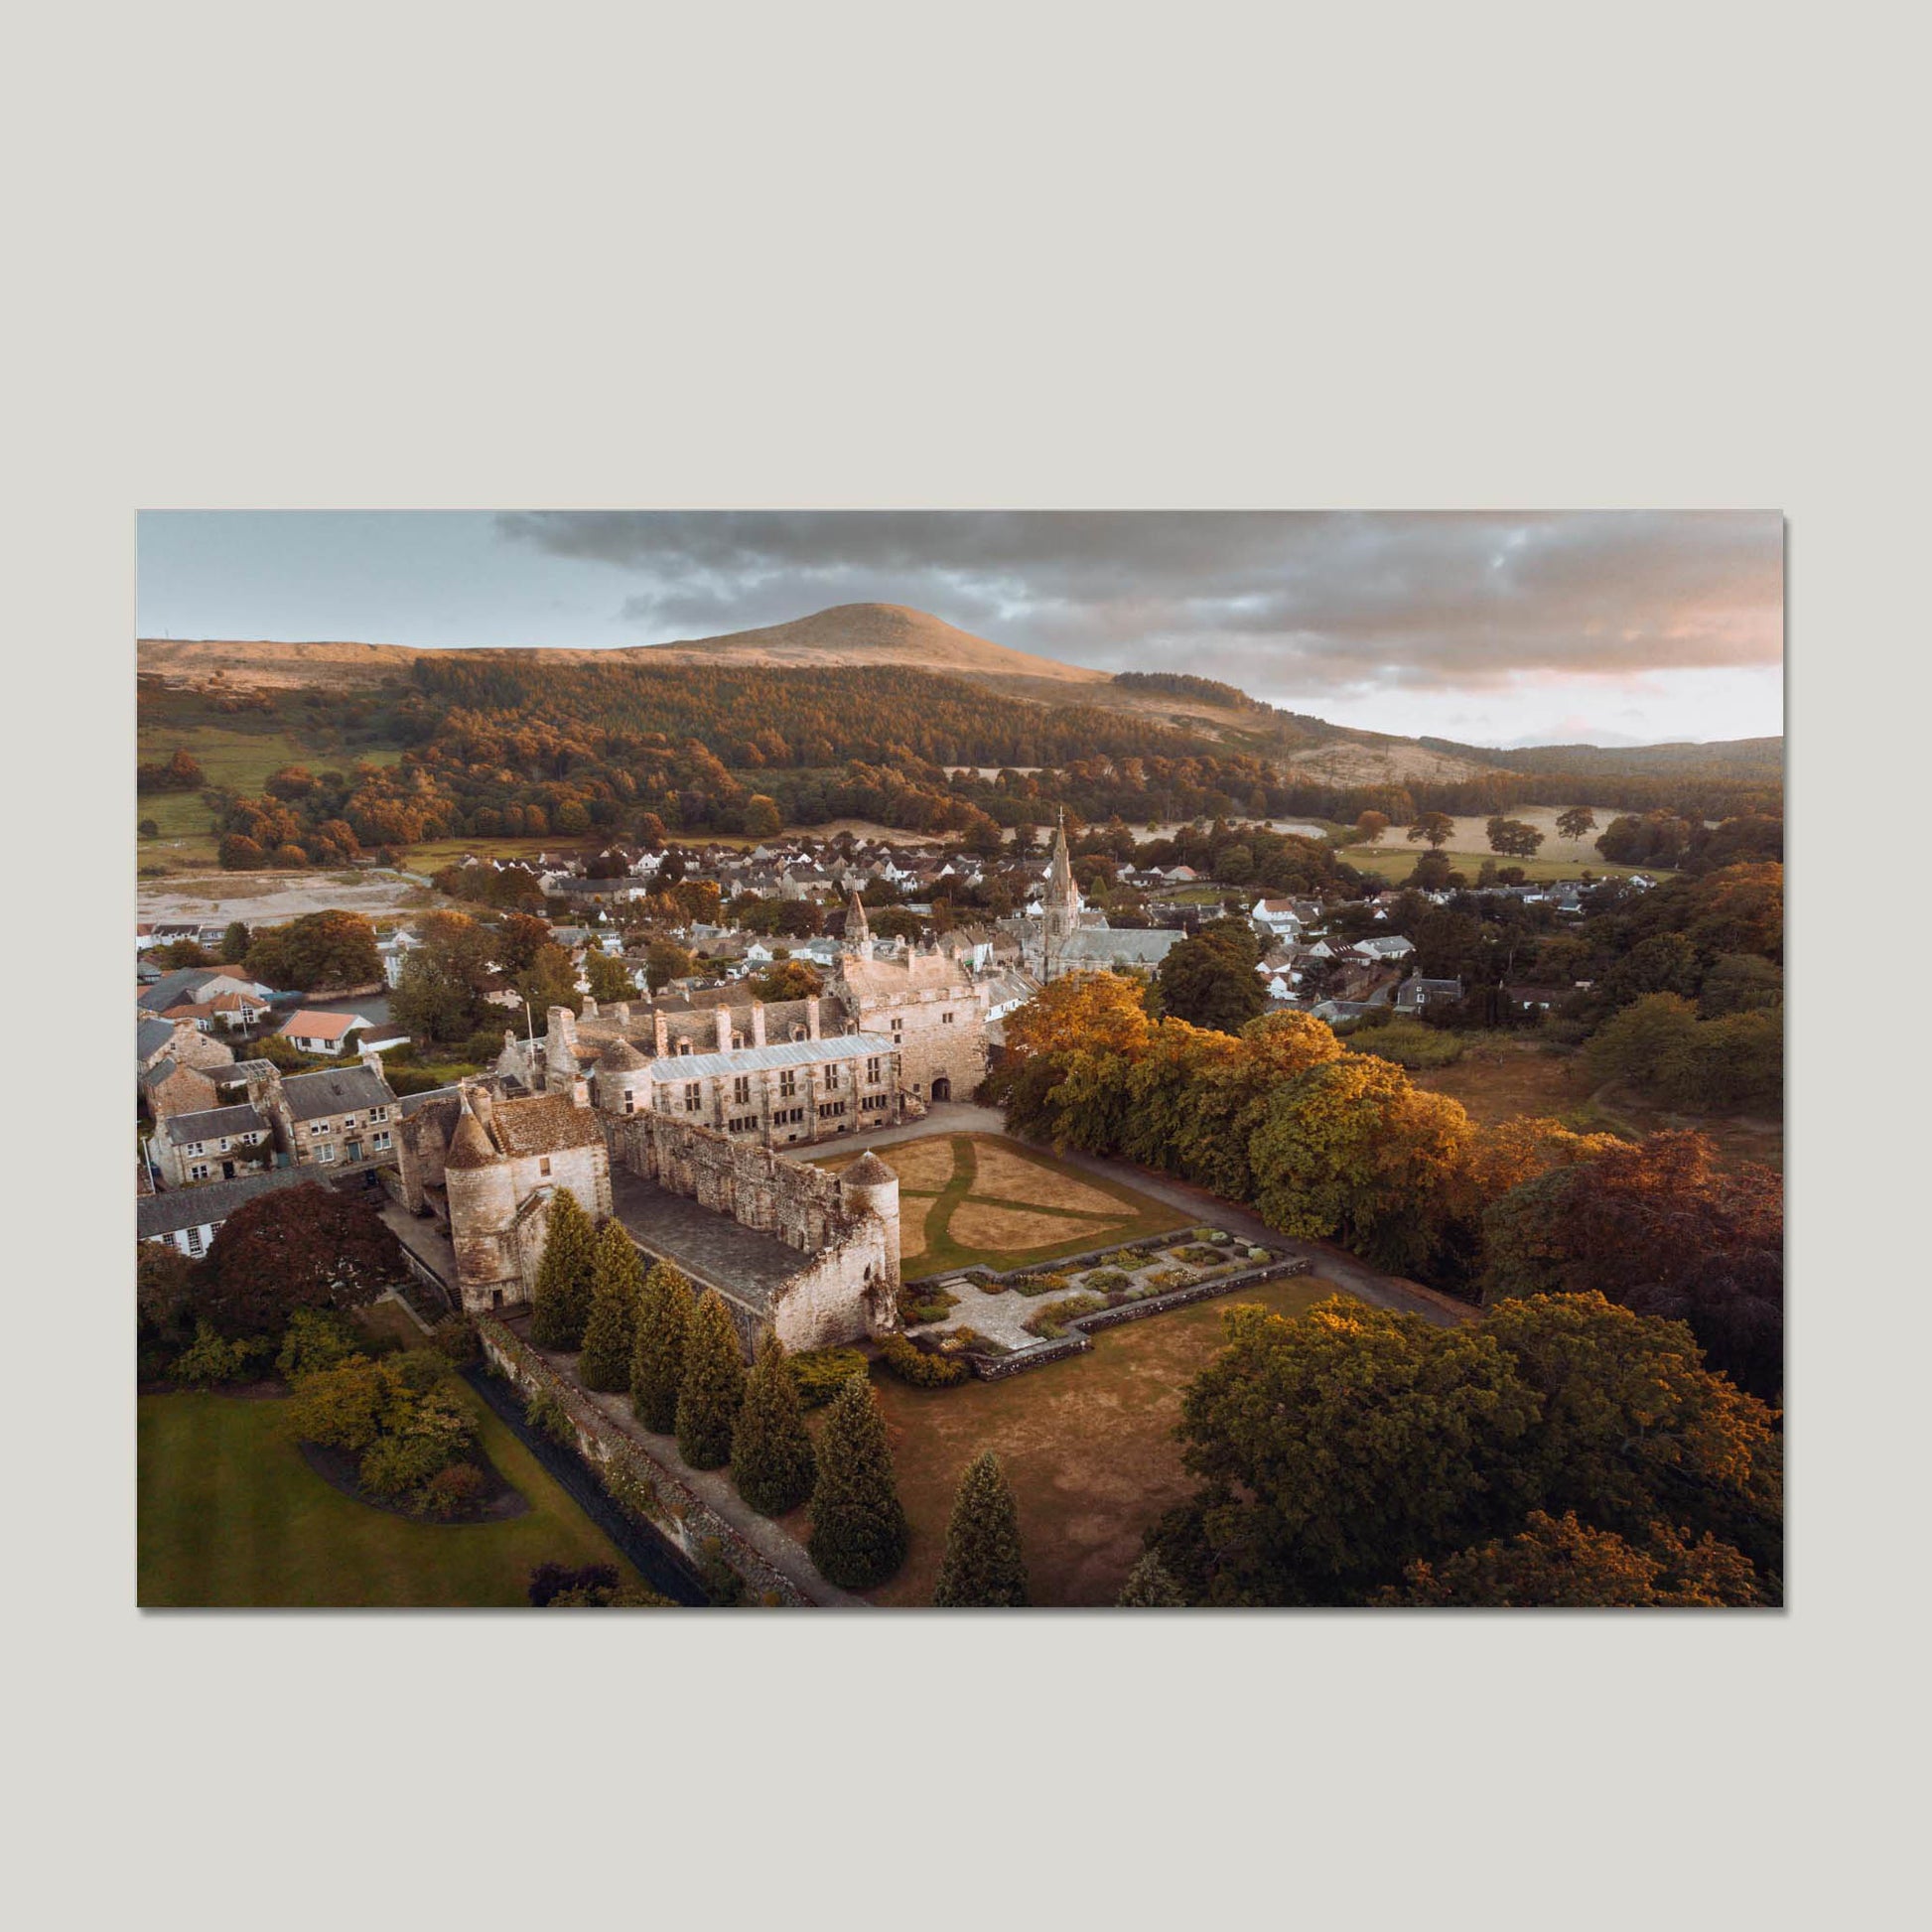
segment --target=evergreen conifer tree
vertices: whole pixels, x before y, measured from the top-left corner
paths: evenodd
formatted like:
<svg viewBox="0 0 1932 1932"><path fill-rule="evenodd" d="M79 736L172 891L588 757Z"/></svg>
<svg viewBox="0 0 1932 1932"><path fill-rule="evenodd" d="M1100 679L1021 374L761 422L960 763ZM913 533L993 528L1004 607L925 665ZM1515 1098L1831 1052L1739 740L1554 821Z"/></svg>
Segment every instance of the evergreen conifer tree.
<svg viewBox="0 0 1932 1932"><path fill-rule="evenodd" d="M585 1387L602 1392L623 1392L630 1387L632 1358L644 1273L636 1248L615 1217L598 1234L594 1248L592 1297L578 1372Z"/></svg>
<svg viewBox="0 0 1932 1932"><path fill-rule="evenodd" d="M933 1597L935 1605L949 1607L1024 1606L1027 1602L1027 1584L1014 1496L995 1453L989 1449L971 1463L960 1480L950 1519L945 1550Z"/></svg>
<svg viewBox="0 0 1932 1932"><path fill-rule="evenodd" d="M896 1490L896 1477L883 1416L868 1378L854 1375L831 1401L819 1445L817 1481L812 1498L809 1552L821 1575L844 1588L865 1589L887 1581L903 1564L910 1530Z"/></svg>
<svg viewBox="0 0 1932 1932"><path fill-rule="evenodd" d="M1185 1599L1177 1583L1155 1552L1149 1550L1139 1560L1130 1574L1117 1600L1119 1607L1185 1607Z"/></svg>
<svg viewBox="0 0 1932 1932"><path fill-rule="evenodd" d="M580 1348L590 1309L595 1243L594 1225L569 1188L559 1187L550 1203L547 1232L533 1300L531 1338L539 1348L570 1351Z"/></svg>
<svg viewBox="0 0 1932 1932"><path fill-rule="evenodd" d="M645 1281L631 1364L631 1395L634 1415L641 1428L665 1436L675 1429L678 1398L683 1376L687 1336L695 1309L695 1298L688 1280L669 1263L659 1262L650 1269Z"/></svg>
<svg viewBox="0 0 1932 1932"><path fill-rule="evenodd" d="M679 1453L693 1469L712 1469L724 1466L731 1458L734 1431L745 1396L746 1376L736 1327L722 1298L712 1289L700 1298L689 1328L675 1418L675 1431Z"/></svg>
<svg viewBox="0 0 1932 1932"><path fill-rule="evenodd" d="M767 1332L761 1339L733 1438L731 1473L740 1494L756 1510L766 1516L779 1516L803 1503L813 1490L817 1462L787 1355L775 1333Z"/></svg>

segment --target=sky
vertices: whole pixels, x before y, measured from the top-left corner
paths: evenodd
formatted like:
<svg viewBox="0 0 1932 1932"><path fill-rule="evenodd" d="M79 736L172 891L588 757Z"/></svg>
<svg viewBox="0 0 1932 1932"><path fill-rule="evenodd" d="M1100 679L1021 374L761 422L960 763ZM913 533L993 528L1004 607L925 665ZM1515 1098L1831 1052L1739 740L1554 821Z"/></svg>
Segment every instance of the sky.
<svg viewBox="0 0 1932 1932"><path fill-rule="evenodd" d="M144 511L139 520L138 623L142 636L381 642L420 646L599 647L666 642L781 622L837 605L876 601L915 607L1002 644L1107 670L1170 668L1222 679L1272 703L1354 727L1496 746L1560 743L1629 744L1777 735L1782 724L1783 519L1772 511L1394 512L1076 512Z"/></svg>

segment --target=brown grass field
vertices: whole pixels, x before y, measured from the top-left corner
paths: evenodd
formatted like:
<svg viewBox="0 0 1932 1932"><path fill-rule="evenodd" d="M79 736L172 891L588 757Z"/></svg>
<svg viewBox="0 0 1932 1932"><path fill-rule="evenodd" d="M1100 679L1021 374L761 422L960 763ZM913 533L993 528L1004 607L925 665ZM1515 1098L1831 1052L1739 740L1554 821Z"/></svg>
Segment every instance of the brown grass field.
<svg viewBox="0 0 1932 1932"><path fill-rule="evenodd" d="M1146 1527L1191 1491L1173 1433L1183 1388L1222 1345L1222 1315L1233 1306L1255 1303L1292 1316L1338 1291L1324 1280L1303 1277L1238 1291L1225 1300L1197 1304L1098 1334L1092 1351L998 1383L971 1382L947 1391L921 1391L886 1378L877 1385L896 1460L899 1493L914 1531L907 1565L870 1598L894 1607L930 1603L958 1477L978 1452L993 1448L1015 1489L1034 1603L1059 1606L1111 1604L1139 1555ZM785 1526L802 1539L808 1529L803 1511Z"/></svg>

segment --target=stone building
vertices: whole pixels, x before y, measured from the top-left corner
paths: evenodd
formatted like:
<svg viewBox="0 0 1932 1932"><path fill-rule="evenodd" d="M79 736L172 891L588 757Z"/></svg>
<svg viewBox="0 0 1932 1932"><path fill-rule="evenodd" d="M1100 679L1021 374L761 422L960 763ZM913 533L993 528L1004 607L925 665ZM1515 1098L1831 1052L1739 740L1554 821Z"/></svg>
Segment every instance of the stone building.
<svg viewBox="0 0 1932 1932"><path fill-rule="evenodd" d="M1187 935L1177 928L1110 926L1100 911L1086 909L1073 874L1062 822L1056 829L1043 897L1038 914L1013 921L1027 969L1044 983L1070 972L1102 970L1149 973L1156 971L1169 950Z"/></svg>
<svg viewBox="0 0 1932 1932"><path fill-rule="evenodd" d="M400 1114L398 1098L384 1077L379 1056L365 1049L359 1064L285 1075L267 1061L246 1062L246 1095L274 1124L277 1148L294 1168L372 1169L397 1164L396 1134Z"/></svg>
<svg viewBox="0 0 1932 1932"><path fill-rule="evenodd" d="M416 1099L400 1124L400 1180L405 1206L447 1220L462 1303L472 1311L514 1309L532 1300L555 1190L566 1185L594 1218L616 1217L646 1257L668 1259L700 1287L717 1288L731 1311L748 1353L761 1328L772 1327L790 1348L811 1348L882 1333L896 1327L898 1275L898 1184L890 1168L869 1154L837 1177L672 1113L619 1110L621 1089L605 1089L600 1064L598 1101L580 1076L566 1091L506 1097L501 1078Z"/></svg>
<svg viewBox="0 0 1932 1932"><path fill-rule="evenodd" d="M165 1186L177 1188L234 1179L248 1173L262 1172L274 1156L274 1129L269 1117L254 1105L245 1103L200 1111L177 1113L164 1118L148 1146Z"/></svg>

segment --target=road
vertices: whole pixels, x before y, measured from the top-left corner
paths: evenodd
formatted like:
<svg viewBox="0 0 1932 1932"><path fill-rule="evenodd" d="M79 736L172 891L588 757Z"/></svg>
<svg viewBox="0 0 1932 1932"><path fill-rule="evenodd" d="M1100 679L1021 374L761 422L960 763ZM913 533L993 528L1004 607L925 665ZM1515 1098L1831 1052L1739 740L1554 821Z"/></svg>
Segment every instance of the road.
<svg viewBox="0 0 1932 1932"><path fill-rule="evenodd" d="M1316 1273L1373 1306L1422 1315L1439 1326L1449 1326L1474 1316L1475 1309L1407 1279L1382 1274L1329 1243L1293 1240L1278 1233L1252 1213L1192 1185L1120 1160L1108 1160L1069 1150L1057 1157L1073 1168L1127 1184L1207 1225L1219 1226L1251 1243L1262 1243L1311 1260ZM997 1109L966 1103L936 1103L920 1122L783 1151L788 1158L808 1160L846 1149L879 1148L943 1133L1006 1134L1004 1119Z"/></svg>

